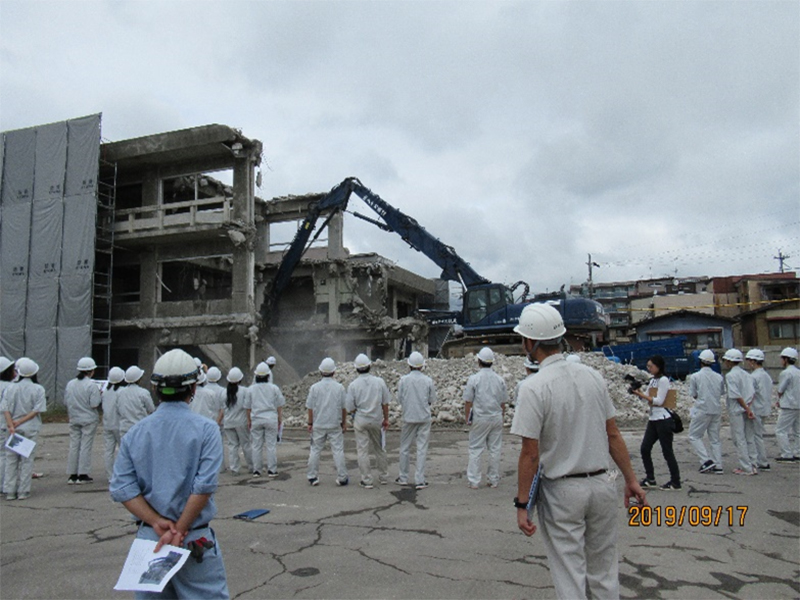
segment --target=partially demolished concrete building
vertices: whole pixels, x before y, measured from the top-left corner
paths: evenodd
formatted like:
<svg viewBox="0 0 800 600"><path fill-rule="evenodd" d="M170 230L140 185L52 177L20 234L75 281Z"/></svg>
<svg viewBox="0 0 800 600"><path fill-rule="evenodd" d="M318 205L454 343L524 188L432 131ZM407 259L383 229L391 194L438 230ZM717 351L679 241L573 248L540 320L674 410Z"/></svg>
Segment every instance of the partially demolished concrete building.
<svg viewBox="0 0 800 600"><path fill-rule="evenodd" d="M255 195L263 144L225 125L209 125L116 142L100 143L97 114L94 180L91 199L99 205L95 213L85 215L95 256L86 264L94 276L86 283L82 337L59 348L60 376L47 388L58 399L79 357L91 353L100 366L138 364L147 370L159 354L175 346L185 347L208 363L226 369L235 365L247 370L271 354L278 358L276 380L283 384L315 368L326 354L341 362L365 351L373 358L394 358L405 355L410 348L426 350L428 330L425 321L414 316L419 307L434 307L437 296L446 307L447 287L436 281L420 277L375 254L351 256L343 243L343 221L340 213L329 222L326 243L309 248L276 306L270 324L262 323L259 311L267 288L279 267L286 245L271 239L274 225L303 220L310 203L320 200L323 194L283 197L265 201ZM42 344L26 344L26 336L16 331L29 329L32 317L21 314L13 325L7 318L0 334L0 352L15 358L23 354L48 364ZM22 280L16 269L18 260L2 271L2 313L13 300L6 292L12 267L15 281ZM41 240L30 234L22 252L33 257ZM10 242L19 242L4 229L0 245L5 258ZM4 143L4 163L13 164L15 147ZM11 191L3 195L2 216L13 206ZM69 236L58 237L69 247ZM8 187L5 168L3 190ZM31 275L27 290L35 284Z"/></svg>

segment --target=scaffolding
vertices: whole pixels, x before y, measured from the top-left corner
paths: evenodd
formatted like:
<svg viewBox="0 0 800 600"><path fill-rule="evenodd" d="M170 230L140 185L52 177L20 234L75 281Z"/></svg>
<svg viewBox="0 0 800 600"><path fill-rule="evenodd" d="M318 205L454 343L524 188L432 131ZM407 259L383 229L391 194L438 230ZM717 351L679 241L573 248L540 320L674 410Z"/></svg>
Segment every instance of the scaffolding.
<svg viewBox="0 0 800 600"><path fill-rule="evenodd" d="M110 366L111 342L112 293L115 214L117 165L100 159L98 184L95 251L95 265L93 275L92 338L93 353L99 372L107 375Z"/></svg>

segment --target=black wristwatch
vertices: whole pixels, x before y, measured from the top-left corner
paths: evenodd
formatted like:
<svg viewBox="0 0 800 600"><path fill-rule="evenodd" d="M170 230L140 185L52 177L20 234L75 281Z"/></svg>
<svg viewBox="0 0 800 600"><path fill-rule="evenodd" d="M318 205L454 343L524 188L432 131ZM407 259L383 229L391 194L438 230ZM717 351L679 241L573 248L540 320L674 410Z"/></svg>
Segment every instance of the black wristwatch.
<svg viewBox="0 0 800 600"><path fill-rule="evenodd" d="M527 501L525 502L520 502L518 498L514 496L514 506L518 509L526 509L527 507Z"/></svg>

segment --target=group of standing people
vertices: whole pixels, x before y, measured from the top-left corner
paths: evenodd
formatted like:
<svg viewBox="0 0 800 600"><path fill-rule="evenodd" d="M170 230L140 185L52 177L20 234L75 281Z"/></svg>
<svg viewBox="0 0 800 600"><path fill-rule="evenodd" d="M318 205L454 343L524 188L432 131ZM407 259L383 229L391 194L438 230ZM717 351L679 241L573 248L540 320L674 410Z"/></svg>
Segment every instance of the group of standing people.
<svg viewBox="0 0 800 600"><path fill-rule="evenodd" d="M700 462L700 473L724 474L720 435L723 406L727 411L731 437L736 453L737 466L731 471L737 475L751 476L771 469L764 441L764 420L772 411L773 380L764 367L765 355L761 349L751 349L744 355L739 349L731 348L721 358L725 372L724 376L712 370L717 358L712 349L703 350L699 355L701 369L689 377L689 394L695 401L690 413L689 440ZM664 359L660 356L652 356L646 366L653 377L644 392L637 389L629 390L650 404L649 422L640 449L646 477L640 482L643 488L657 487L651 453L654 442L659 441L671 479L659 488L665 490L681 490L680 471L673 451L674 417L665 405L670 391L670 381L664 372ZM800 461L800 370L796 367L797 349L785 347L780 355L783 367L777 387L779 415L775 431L781 454L775 460L780 463ZM709 448L703 443L706 435L709 440Z"/></svg>

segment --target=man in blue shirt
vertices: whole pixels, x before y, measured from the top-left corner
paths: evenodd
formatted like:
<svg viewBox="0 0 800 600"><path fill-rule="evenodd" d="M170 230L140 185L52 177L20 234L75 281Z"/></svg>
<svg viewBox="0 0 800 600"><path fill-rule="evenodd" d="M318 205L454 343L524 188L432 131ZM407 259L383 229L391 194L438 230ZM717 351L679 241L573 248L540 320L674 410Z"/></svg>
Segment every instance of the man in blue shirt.
<svg viewBox="0 0 800 600"><path fill-rule="evenodd" d="M194 413L189 408L199 374L193 358L182 350L176 349L166 353L156 362L151 380L162 403L154 413L133 426L123 438L110 485L112 499L123 504L140 522L137 538L157 541L156 552L165 544L200 548L195 542L204 539L211 547L206 549L199 560L192 556L171 580L162 593L137 592L135 598L229 598L226 574L219 546L209 523L216 514L216 507L213 499L223 455L218 426L212 420Z"/></svg>

